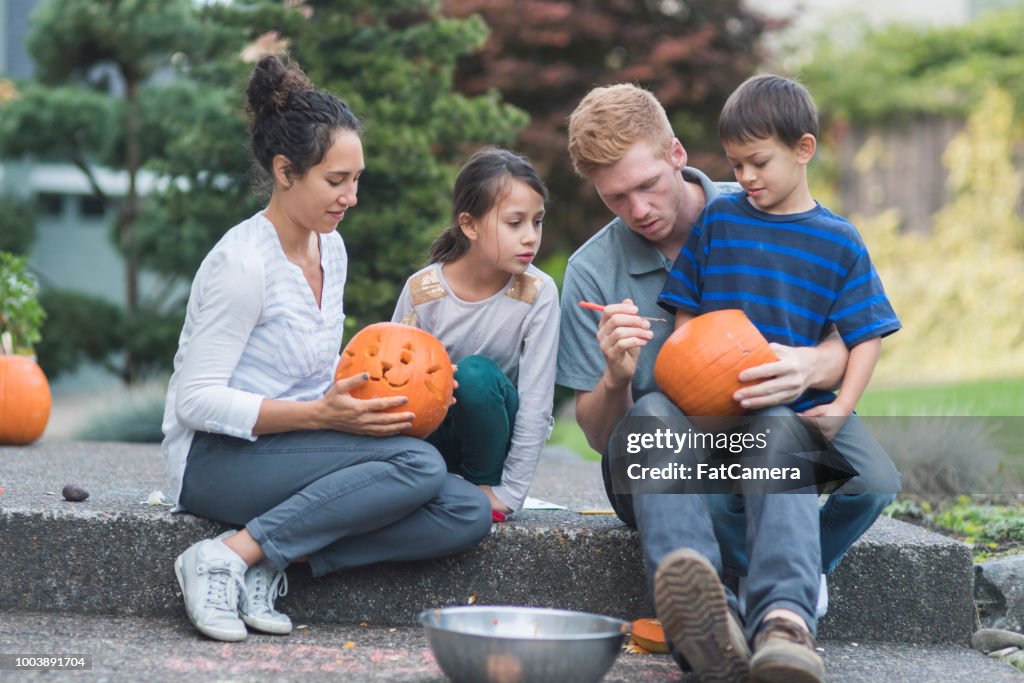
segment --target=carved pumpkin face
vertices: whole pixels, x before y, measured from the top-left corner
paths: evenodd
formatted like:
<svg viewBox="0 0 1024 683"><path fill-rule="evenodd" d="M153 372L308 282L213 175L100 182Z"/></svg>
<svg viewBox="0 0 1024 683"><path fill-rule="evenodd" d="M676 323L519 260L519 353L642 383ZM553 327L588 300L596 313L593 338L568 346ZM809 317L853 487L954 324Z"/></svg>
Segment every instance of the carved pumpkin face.
<svg viewBox="0 0 1024 683"><path fill-rule="evenodd" d="M412 412L415 416L411 428L402 433L422 438L433 432L445 418L453 393L453 372L450 359L442 343L435 337L421 329L395 323L378 323L366 327L354 336L344 350L335 375L335 380L365 372L369 375L368 381L349 392L354 398L364 399L403 396L408 397L408 403L388 412Z"/></svg>
<svg viewBox="0 0 1024 683"><path fill-rule="evenodd" d="M15 445L27 445L41 437L47 425L51 408L51 395L48 382L43 372L32 359L19 355L0 355L0 444Z"/></svg>
<svg viewBox="0 0 1024 683"><path fill-rule="evenodd" d="M726 416L741 415L746 411L731 397L738 389L758 382L742 383L736 378L742 370L777 360L767 341L741 310L729 309L707 313L691 319L675 331L664 344L655 361L654 377L661 390L689 416Z"/></svg>

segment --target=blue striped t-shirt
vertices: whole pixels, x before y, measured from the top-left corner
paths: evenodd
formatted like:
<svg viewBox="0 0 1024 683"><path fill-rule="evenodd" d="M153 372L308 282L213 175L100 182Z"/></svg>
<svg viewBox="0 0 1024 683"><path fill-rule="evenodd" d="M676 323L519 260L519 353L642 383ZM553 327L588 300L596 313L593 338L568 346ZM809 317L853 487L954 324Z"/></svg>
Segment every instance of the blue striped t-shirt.
<svg viewBox="0 0 1024 683"><path fill-rule="evenodd" d="M723 309L742 309L768 341L793 346L816 346L834 324L847 347L894 332L902 326L891 306L865 246L854 225L819 204L801 214L775 215L757 210L742 192L720 196L705 207L675 262L657 302L672 313L678 308L697 315ZM834 393L811 389L789 405L797 412L834 400Z"/></svg>

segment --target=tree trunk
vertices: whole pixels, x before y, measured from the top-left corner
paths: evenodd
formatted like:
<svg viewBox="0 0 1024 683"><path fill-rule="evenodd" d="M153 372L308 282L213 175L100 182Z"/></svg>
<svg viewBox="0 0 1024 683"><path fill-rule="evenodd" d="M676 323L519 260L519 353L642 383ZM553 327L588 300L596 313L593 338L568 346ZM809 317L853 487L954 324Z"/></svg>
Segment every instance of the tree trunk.
<svg viewBox="0 0 1024 683"><path fill-rule="evenodd" d="M139 307L138 283L139 277L139 268L134 236L134 225L139 213L137 187L137 176L141 165L139 95L139 81L126 76L125 153L125 168L128 175L128 186L118 218L118 232L119 242L125 265L125 300L126 316L129 320L137 314ZM134 353L128 348L124 356L124 365L122 369L122 380L130 384L139 379L140 370Z"/></svg>

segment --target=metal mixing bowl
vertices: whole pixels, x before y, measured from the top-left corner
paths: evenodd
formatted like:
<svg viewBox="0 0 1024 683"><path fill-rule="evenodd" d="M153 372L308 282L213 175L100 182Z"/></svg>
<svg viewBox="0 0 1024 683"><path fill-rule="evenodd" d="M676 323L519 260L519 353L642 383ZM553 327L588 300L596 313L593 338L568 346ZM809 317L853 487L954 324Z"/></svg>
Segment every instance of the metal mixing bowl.
<svg viewBox="0 0 1024 683"><path fill-rule="evenodd" d="M572 611L522 607L465 606L425 610L419 614L418 621L424 626L426 638L442 671L456 683L595 683L601 680L613 664L630 629L628 622L600 615Z"/></svg>

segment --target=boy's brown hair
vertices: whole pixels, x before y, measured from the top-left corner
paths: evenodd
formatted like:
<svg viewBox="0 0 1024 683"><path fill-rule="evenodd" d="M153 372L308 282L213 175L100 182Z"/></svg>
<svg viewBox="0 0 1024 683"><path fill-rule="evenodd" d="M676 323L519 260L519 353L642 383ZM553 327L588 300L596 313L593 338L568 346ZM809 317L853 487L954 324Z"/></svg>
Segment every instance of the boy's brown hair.
<svg viewBox="0 0 1024 683"><path fill-rule="evenodd" d="M665 110L652 93L632 84L616 84L592 89L583 99L568 119L569 151L576 173L587 179L598 168L617 163L637 141L647 141L655 155L668 159L671 152L671 142L674 136Z"/></svg>
<svg viewBox="0 0 1024 683"><path fill-rule="evenodd" d="M811 96L804 86L794 80L771 74L752 76L739 86L727 99L719 119L720 139L724 142L746 142L774 137L790 148L794 147L805 134L818 135L818 122L817 109Z"/></svg>

